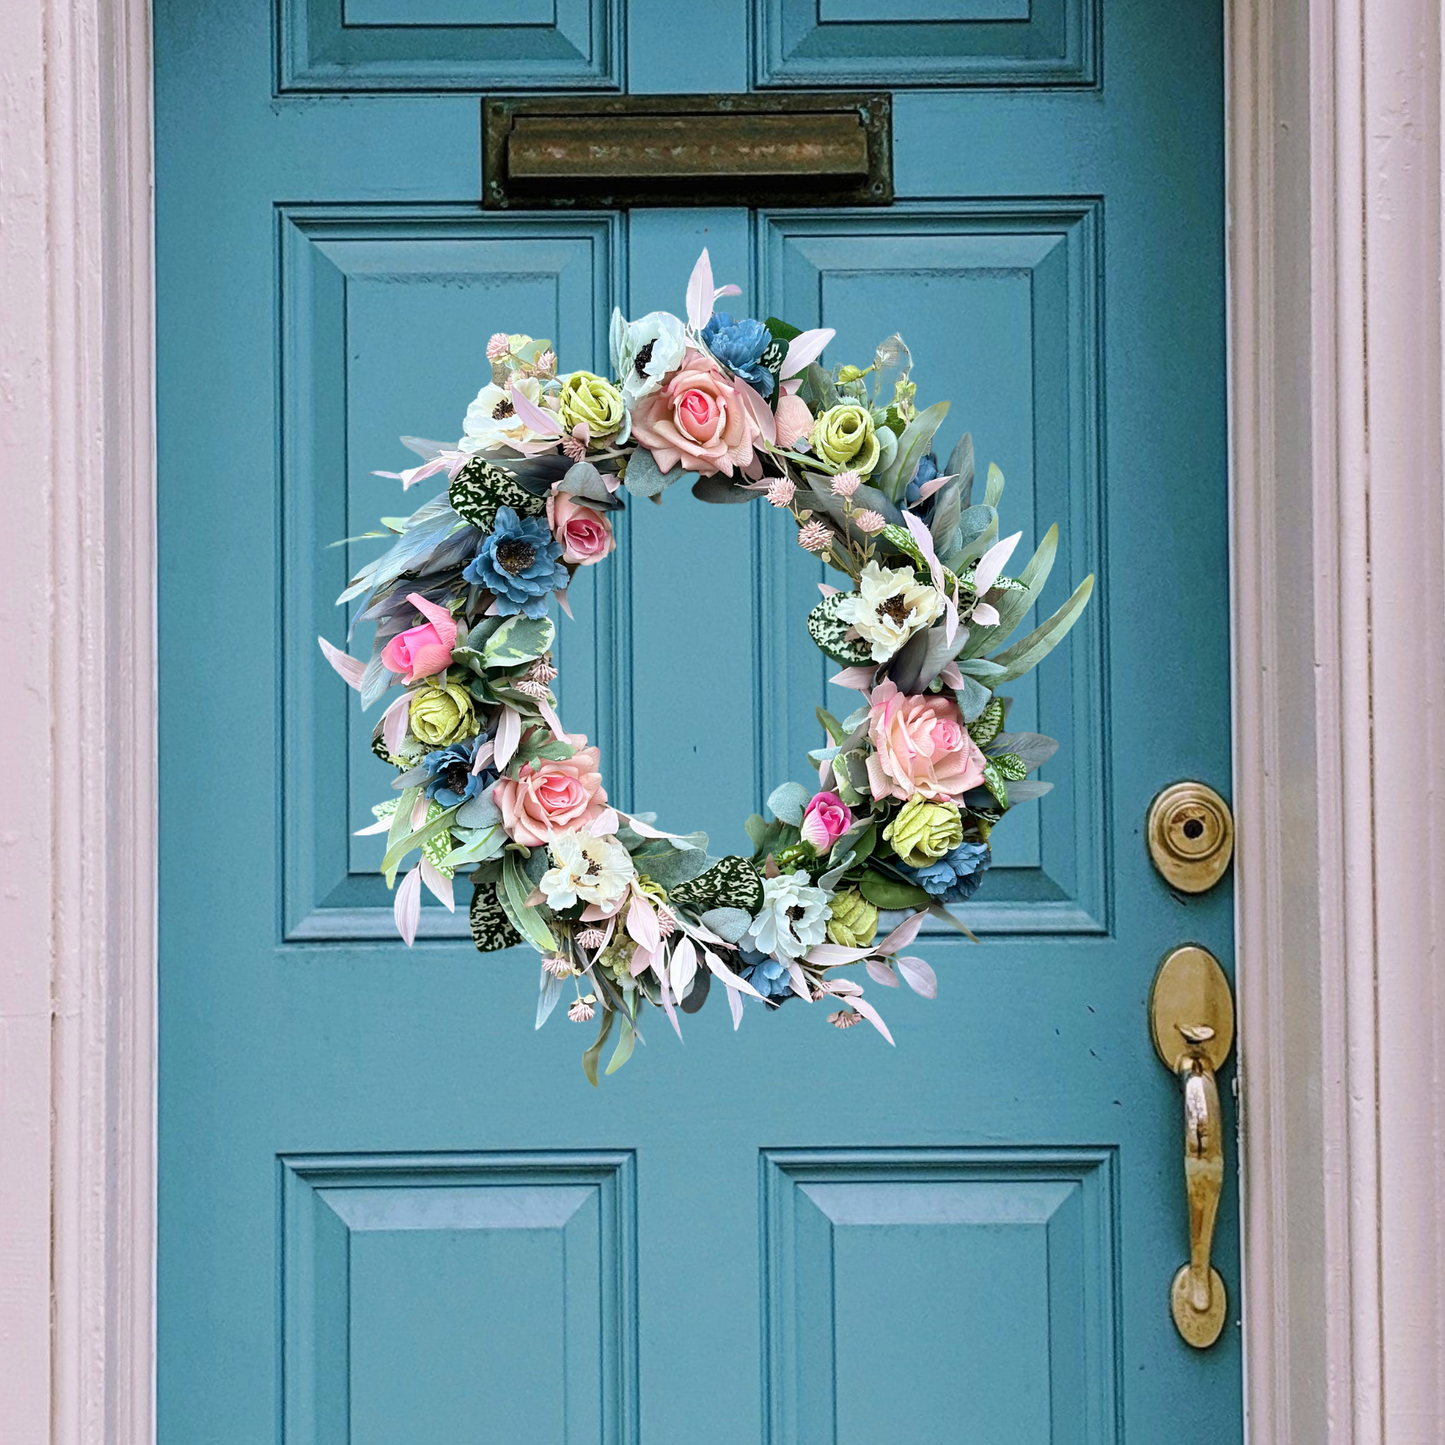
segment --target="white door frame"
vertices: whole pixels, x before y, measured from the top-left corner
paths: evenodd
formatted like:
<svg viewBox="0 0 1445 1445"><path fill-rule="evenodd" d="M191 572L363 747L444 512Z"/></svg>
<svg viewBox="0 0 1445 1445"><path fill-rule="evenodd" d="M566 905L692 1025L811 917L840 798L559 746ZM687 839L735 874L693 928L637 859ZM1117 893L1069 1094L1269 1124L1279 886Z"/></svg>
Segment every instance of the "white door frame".
<svg viewBox="0 0 1445 1445"><path fill-rule="evenodd" d="M1445 1436L1445 1152L1440 1148L1445 999L1433 973L1445 926L1445 403L1442 393L1442 29L1438 0L1234 0L1229 10L1228 134L1238 938L1245 1219L1243 1294L1250 1436L1256 1445L1431 1445ZM149 14L144 0L10 0L0 17L0 444L7 506L0 536L0 863L0 1431L8 1445L145 1445L153 1439L155 912L154 468Z"/></svg>

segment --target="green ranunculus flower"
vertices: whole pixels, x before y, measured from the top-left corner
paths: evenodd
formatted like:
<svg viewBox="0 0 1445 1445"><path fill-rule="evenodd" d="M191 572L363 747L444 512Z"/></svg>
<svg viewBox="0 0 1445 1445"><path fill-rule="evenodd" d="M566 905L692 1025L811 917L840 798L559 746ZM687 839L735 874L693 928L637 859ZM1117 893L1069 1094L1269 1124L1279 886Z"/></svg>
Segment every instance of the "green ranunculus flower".
<svg viewBox="0 0 1445 1445"><path fill-rule="evenodd" d="M562 421L568 431L580 423L586 423L592 440L604 440L615 436L621 429L626 418L624 399L619 389L607 380L585 370L568 375L563 382L560 396Z"/></svg>
<svg viewBox="0 0 1445 1445"><path fill-rule="evenodd" d="M465 688L454 682L441 687L433 686L423 687L413 694L409 707L410 728L416 738L430 747L445 746L476 734L479 728L471 696Z"/></svg>
<svg viewBox="0 0 1445 1445"><path fill-rule="evenodd" d="M878 463L880 450L871 413L867 407L856 403L840 403L823 412L815 421L810 442L813 453L833 472L854 471L866 477Z"/></svg>
<svg viewBox="0 0 1445 1445"><path fill-rule="evenodd" d="M922 867L950 852L962 842L962 820L957 806L951 802L930 802L920 794L914 794L884 830L883 835L903 862L911 867Z"/></svg>
<svg viewBox="0 0 1445 1445"><path fill-rule="evenodd" d="M879 909L868 902L856 888L848 888L835 894L831 900L831 912L827 928L827 935L830 942L843 947L859 948L871 945L876 937L879 917Z"/></svg>

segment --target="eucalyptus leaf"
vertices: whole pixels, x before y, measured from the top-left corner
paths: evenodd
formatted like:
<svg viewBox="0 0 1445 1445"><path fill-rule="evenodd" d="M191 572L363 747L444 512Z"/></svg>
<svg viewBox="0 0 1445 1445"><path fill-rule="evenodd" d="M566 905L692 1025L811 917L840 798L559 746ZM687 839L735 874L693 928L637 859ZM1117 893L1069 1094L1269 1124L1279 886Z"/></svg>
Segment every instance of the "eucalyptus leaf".
<svg viewBox="0 0 1445 1445"><path fill-rule="evenodd" d="M559 484L560 490L600 507L610 510L620 508L623 504L607 487L601 473L593 463L584 460L574 464L566 473Z"/></svg>
<svg viewBox="0 0 1445 1445"><path fill-rule="evenodd" d="M629 456L623 479L626 489L634 495L645 498L656 496L677 482L686 479L693 479L697 476L675 465L667 474L661 471L651 453L640 447Z"/></svg>
<svg viewBox="0 0 1445 1445"><path fill-rule="evenodd" d="M998 531L998 515L996 509L982 504L967 509L961 516L961 541L958 549L944 561L951 571L961 574L982 556L995 539Z"/></svg>
<svg viewBox="0 0 1445 1445"><path fill-rule="evenodd" d="M746 504L757 500L764 493L740 486L719 474L700 478L692 484L692 493L698 500L712 504Z"/></svg>
<svg viewBox="0 0 1445 1445"><path fill-rule="evenodd" d="M737 943L750 926L752 919L751 915L743 909L735 907L719 907L710 909L702 914L700 920L704 926L726 941L732 943Z"/></svg>
<svg viewBox="0 0 1445 1445"><path fill-rule="evenodd" d="M1056 739L1035 733L999 733L986 743L991 754L1011 754L1018 757L1027 770L1031 771L1044 763L1056 753L1059 745Z"/></svg>
<svg viewBox="0 0 1445 1445"><path fill-rule="evenodd" d="M635 860L638 869L670 893L677 885L695 878L707 870L711 863L704 850L696 848L682 849L669 848L668 851L638 855Z"/></svg>
<svg viewBox="0 0 1445 1445"><path fill-rule="evenodd" d="M1010 801L1012 806L1041 797L1053 789L1054 783L1040 780L1027 779L1010 785Z"/></svg>

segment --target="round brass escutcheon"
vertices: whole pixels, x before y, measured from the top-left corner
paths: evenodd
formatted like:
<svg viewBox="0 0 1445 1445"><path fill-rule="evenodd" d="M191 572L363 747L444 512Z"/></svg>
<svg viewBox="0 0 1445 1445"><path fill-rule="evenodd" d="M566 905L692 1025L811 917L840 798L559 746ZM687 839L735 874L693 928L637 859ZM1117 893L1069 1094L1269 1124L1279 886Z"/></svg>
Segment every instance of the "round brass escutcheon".
<svg viewBox="0 0 1445 1445"><path fill-rule="evenodd" d="M1172 887L1188 893L1202 893L1218 882L1230 864L1234 841L1234 827L1230 807L1218 793L1201 782L1185 781L1166 788L1154 799L1149 811L1146 830L1151 858L1157 870Z"/></svg>
<svg viewBox="0 0 1445 1445"><path fill-rule="evenodd" d="M1210 1301L1208 1309L1199 1313L1189 1299L1189 1265L1181 1267L1174 1278L1171 1289L1171 1312L1178 1331L1187 1344L1199 1350L1213 1346L1222 1332L1228 1307L1226 1287L1217 1270L1210 1269Z"/></svg>
<svg viewBox="0 0 1445 1445"><path fill-rule="evenodd" d="M1215 957L1201 946L1190 944L1173 949L1163 960L1155 976L1149 1000L1151 1035L1160 1061L1176 1076L1184 1068L1192 1049L1217 1073L1228 1059L1234 1039L1235 1019L1233 1000L1227 979Z"/></svg>

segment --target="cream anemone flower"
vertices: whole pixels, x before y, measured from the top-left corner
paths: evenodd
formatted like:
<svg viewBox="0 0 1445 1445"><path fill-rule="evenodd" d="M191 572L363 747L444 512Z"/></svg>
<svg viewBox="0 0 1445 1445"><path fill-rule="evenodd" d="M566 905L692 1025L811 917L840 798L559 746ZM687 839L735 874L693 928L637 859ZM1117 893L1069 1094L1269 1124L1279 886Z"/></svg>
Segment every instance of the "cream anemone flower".
<svg viewBox="0 0 1445 1445"><path fill-rule="evenodd" d="M553 866L542 875L539 886L550 909L558 911L572 907L580 901L595 904L611 913L627 894L636 872L631 856L615 836L594 837L580 832L557 835L548 845Z"/></svg>
<svg viewBox="0 0 1445 1445"><path fill-rule="evenodd" d="M837 618L851 624L854 631L869 644L873 661L882 664L892 658L914 632L931 625L944 611L944 597L933 585L918 582L911 570L883 568L870 560L860 574L857 593L844 596L837 605Z"/></svg>
<svg viewBox="0 0 1445 1445"><path fill-rule="evenodd" d="M464 423L464 434L458 444L460 451L469 454L494 450L500 447L518 448L539 438L517 415L508 390L495 384L487 384L468 407ZM509 384L537 406L541 407L542 381L534 377L514 377Z"/></svg>

